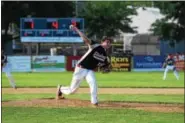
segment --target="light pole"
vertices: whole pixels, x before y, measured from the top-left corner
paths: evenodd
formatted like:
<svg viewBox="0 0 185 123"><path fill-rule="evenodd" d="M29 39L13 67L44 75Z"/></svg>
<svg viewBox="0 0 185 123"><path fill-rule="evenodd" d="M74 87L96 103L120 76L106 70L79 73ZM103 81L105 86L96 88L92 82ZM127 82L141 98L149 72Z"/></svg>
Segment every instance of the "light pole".
<svg viewBox="0 0 185 123"><path fill-rule="evenodd" d="M75 16L78 17L78 0L76 0L75 3Z"/></svg>

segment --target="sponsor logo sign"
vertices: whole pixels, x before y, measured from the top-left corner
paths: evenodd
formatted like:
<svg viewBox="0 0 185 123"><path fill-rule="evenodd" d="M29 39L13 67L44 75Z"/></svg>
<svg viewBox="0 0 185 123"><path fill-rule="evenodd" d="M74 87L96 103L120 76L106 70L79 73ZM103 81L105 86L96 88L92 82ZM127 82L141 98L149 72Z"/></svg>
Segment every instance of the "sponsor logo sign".
<svg viewBox="0 0 185 123"><path fill-rule="evenodd" d="M111 58L112 71L119 71L117 72L121 71L119 72L126 71L131 71L131 57L125 56L121 57L113 56Z"/></svg>
<svg viewBox="0 0 185 123"><path fill-rule="evenodd" d="M141 55L137 56L134 56L134 68L161 68L163 64L164 60L164 56L146 56Z"/></svg>
<svg viewBox="0 0 185 123"><path fill-rule="evenodd" d="M133 61L133 65L134 71L160 71L164 70L162 68L163 63L165 59L165 57L164 56L152 55L136 55L138 56L134 56Z"/></svg>
<svg viewBox="0 0 185 123"><path fill-rule="evenodd" d="M31 60L31 66L33 71L36 72L44 72L57 71L55 72L60 71L65 71L65 57L63 56L33 56Z"/></svg>
<svg viewBox="0 0 185 123"><path fill-rule="evenodd" d="M8 62L8 66L10 70L10 71L15 72L30 72L31 70L31 57L29 56L8 56L7 58Z"/></svg>
<svg viewBox="0 0 185 123"><path fill-rule="evenodd" d="M176 63L176 66L177 70L185 70L184 61L185 63L184 58L184 54L180 54L182 55L172 55Z"/></svg>

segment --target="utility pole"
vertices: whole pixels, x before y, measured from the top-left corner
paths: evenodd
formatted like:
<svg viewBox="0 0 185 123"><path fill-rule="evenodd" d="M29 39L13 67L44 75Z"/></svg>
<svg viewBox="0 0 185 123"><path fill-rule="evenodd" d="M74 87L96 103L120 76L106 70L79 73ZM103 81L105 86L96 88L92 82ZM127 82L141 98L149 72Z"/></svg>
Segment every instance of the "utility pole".
<svg viewBox="0 0 185 123"><path fill-rule="evenodd" d="M78 0L76 0L75 3L75 16L78 17Z"/></svg>
<svg viewBox="0 0 185 123"><path fill-rule="evenodd" d="M76 46L74 42L72 45L73 51L73 56L77 56L77 44ZM78 15L78 1L76 0L75 3L75 16L77 19Z"/></svg>
<svg viewBox="0 0 185 123"><path fill-rule="evenodd" d="M152 1L152 8L154 8L154 1Z"/></svg>

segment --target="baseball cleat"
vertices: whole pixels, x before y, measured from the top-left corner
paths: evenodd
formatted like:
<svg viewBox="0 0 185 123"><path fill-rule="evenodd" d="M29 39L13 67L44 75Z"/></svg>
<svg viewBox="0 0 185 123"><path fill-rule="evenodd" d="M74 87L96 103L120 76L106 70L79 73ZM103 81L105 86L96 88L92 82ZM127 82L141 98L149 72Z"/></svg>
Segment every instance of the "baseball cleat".
<svg viewBox="0 0 185 123"><path fill-rule="evenodd" d="M92 104L92 107L96 108L97 106L98 108L98 103L94 103L96 104Z"/></svg>
<svg viewBox="0 0 185 123"><path fill-rule="evenodd" d="M58 85L57 88L56 95L56 99L60 99L61 95L62 97L62 92L60 91L61 85Z"/></svg>

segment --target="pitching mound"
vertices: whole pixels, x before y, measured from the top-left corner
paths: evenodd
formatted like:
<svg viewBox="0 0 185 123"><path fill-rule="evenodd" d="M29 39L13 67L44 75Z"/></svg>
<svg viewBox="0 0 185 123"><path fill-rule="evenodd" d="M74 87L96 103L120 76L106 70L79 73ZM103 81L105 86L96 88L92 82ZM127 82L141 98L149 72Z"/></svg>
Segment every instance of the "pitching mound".
<svg viewBox="0 0 185 123"><path fill-rule="evenodd" d="M98 106L99 107L95 107L91 105L89 101L84 100L70 99L63 99L57 100L53 98L49 98L51 99L36 99L32 100L16 101L12 101L2 102L2 106L11 106L24 107L22 106L29 107L52 107L56 108L61 107L81 107L98 108L110 108L117 109L126 108L143 110L157 112L184 112L184 105L182 104L165 104L147 103L140 103L122 102L100 102Z"/></svg>

